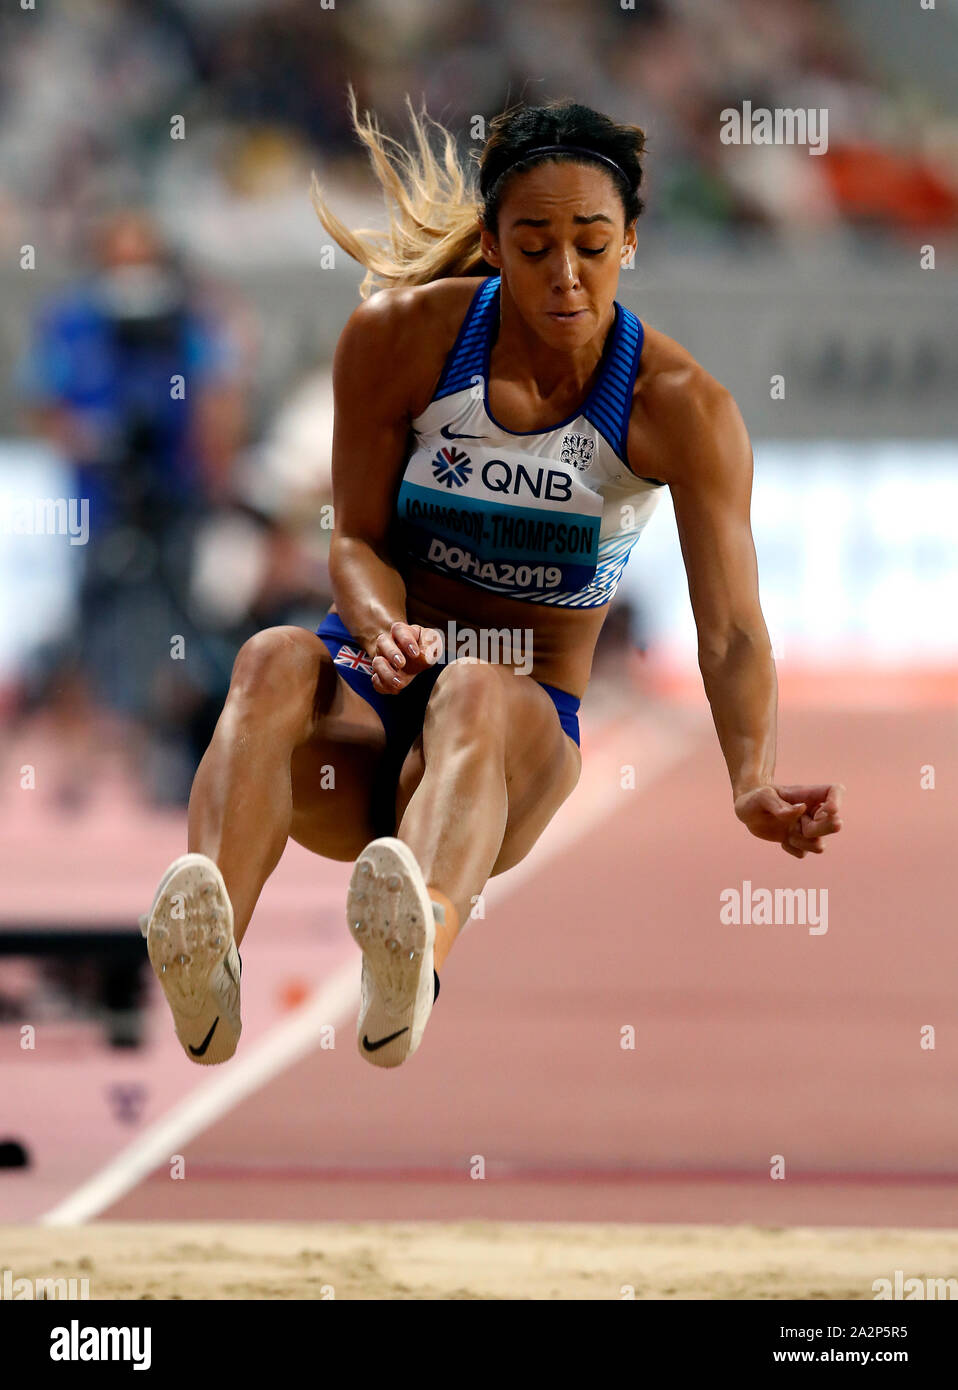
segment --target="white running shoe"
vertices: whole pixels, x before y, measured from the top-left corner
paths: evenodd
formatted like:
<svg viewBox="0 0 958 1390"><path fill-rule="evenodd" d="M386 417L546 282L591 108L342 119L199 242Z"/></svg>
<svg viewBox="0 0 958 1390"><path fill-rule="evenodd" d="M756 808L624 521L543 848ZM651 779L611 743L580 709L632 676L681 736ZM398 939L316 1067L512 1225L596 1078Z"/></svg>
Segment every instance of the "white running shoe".
<svg viewBox="0 0 958 1390"><path fill-rule="evenodd" d="M356 860L347 896L348 928L363 952L362 999L356 1036L360 1053L371 1064L387 1068L399 1066L417 1050L438 992L438 978L434 972L435 921L432 901L416 857L405 843L391 836L373 839Z"/></svg>
<svg viewBox="0 0 958 1390"><path fill-rule="evenodd" d="M150 913L139 917L142 934L146 937L150 960L172 1010L177 1037L191 1061L203 1065L215 1065L233 1057L241 1032L240 1001L241 960L233 937L233 911L222 875L216 863L205 855L190 852L174 860L160 881Z"/></svg>

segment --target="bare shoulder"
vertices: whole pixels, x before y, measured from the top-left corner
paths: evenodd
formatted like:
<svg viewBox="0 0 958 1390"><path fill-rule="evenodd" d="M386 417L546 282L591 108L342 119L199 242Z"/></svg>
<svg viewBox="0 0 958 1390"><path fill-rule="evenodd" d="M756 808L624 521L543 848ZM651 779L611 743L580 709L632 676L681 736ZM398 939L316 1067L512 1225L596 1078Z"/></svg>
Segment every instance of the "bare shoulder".
<svg viewBox="0 0 958 1390"><path fill-rule="evenodd" d="M697 361L687 349L666 334L646 326L641 365L635 384L629 434L629 464L636 473L668 483L692 480L703 468L714 467L716 458L728 450L740 455L744 447L750 459L748 440L741 414L731 393Z"/></svg>
<svg viewBox="0 0 958 1390"><path fill-rule="evenodd" d="M334 366L334 382L338 379L344 391L352 384L363 379L363 363L375 370L381 388L412 417L421 412L429 402L469 306L482 281L476 277L450 277L424 285L379 290L353 310L340 335ZM388 362L388 373L382 370Z"/></svg>

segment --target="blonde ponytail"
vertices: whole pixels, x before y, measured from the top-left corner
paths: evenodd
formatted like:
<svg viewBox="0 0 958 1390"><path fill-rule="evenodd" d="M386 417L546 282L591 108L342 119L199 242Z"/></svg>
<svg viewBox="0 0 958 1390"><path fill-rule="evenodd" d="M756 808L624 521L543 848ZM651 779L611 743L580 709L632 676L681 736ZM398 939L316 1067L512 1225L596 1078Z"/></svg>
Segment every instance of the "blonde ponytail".
<svg viewBox="0 0 958 1390"><path fill-rule="evenodd" d="M350 229L328 208L314 172L311 182L310 197L322 225L344 251L367 270L359 291L364 300L378 289L423 284L446 277L481 273L485 266L480 251L477 218L480 206L474 187L461 166L452 134L423 110L417 117L407 94L406 98L415 138L414 153L382 131L367 111L364 119L358 116L355 94L351 86L348 90L349 111L356 135L366 147L388 206L389 230ZM438 159L429 139L429 125L442 134L442 159Z"/></svg>

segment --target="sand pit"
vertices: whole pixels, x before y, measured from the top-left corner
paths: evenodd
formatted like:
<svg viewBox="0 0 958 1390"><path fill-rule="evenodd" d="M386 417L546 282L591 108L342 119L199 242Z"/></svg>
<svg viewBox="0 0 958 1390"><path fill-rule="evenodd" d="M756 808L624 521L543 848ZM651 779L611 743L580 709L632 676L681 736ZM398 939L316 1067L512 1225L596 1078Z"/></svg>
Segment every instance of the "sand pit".
<svg viewBox="0 0 958 1390"><path fill-rule="evenodd" d="M0 1265L18 1277L88 1278L93 1299L323 1299L623 1299L631 1287L636 1299L874 1299L873 1282L902 1270L906 1278L958 1278L958 1231L774 1228L712 1226L480 1223L211 1223L167 1224L158 1222L57 1228L10 1226L0 1227Z"/></svg>

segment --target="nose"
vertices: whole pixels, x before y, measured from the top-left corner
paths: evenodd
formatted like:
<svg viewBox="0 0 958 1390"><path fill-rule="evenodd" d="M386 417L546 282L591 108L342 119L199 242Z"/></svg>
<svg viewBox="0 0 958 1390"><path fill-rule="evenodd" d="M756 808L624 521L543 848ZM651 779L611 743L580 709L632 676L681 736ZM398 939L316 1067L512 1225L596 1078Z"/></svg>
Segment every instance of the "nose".
<svg viewBox="0 0 958 1390"><path fill-rule="evenodd" d="M563 294L579 289L579 278L575 258L571 250L561 250L556 257L553 280L555 289Z"/></svg>

